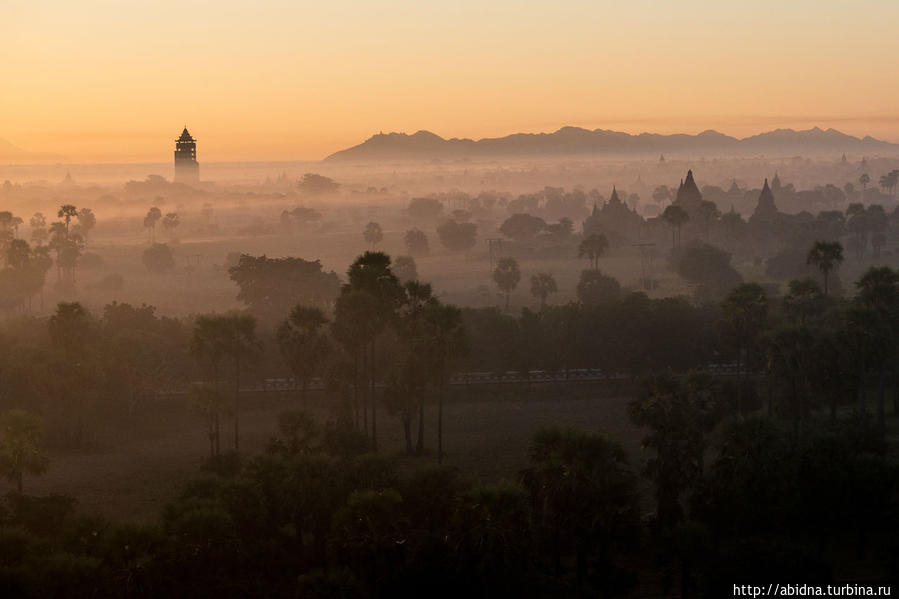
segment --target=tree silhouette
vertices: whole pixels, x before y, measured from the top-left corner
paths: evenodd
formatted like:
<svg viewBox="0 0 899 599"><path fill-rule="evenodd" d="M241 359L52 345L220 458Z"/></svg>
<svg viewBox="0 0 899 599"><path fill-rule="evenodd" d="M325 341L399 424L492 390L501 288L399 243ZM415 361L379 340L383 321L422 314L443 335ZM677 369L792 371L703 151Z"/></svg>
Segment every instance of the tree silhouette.
<svg viewBox="0 0 899 599"><path fill-rule="evenodd" d="M824 279L824 295L827 296L829 289L828 283L830 273L842 263L843 259L843 246L838 242L816 241L810 250L807 257L807 264L814 264L821 272Z"/></svg>
<svg viewBox="0 0 899 599"><path fill-rule="evenodd" d="M545 308L547 297L551 294L556 293L558 290L556 282L553 276L548 273L539 273L531 276L531 294L539 298L541 303L541 309Z"/></svg>
<svg viewBox="0 0 899 599"><path fill-rule="evenodd" d="M155 242L155 227L158 221L163 218L161 210L156 206L149 208L148 212L144 218L144 227L148 229L150 236L149 240L151 244Z"/></svg>
<svg viewBox="0 0 899 599"><path fill-rule="evenodd" d="M505 295L505 309L508 310L509 306L511 292L516 288L521 278L521 273L517 261L513 258L507 257L499 260L497 266L492 275L493 280Z"/></svg>
<svg viewBox="0 0 899 599"><path fill-rule="evenodd" d="M90 208L83 208L77 212L78 223L86 245L87 243L90 232L96 225L97 220L95 215Z"/></svg>
<svg viewBox="0 0 899 599"><path fill-rule="evenodd" d="M177 213L171 212L165 215L162 220L162 224L164 229L168 232L170 237L174 236L175 231L180 224L180 219Z"/></svg>
<svg viewBox="0 0 899 599"><path fill-rule="evenodd" d="M417 256L425 255L429 253L429 242L426 234L417 228L412 228L414 229L407 230L404 237L404 241L406 248L410 255Z"/></svg>
<svg viewBox="0 0 899 599"><path fill-rule="evenodd" d="M78 213L77 208L73 205L69 204L65 204L60 207L57 216L63 219L65 226L66 240L68 238L71 220L77 217Z"/></svg>
<svg viewBox="0 0 899 599"><path fill-rule="evenodd" d="M49 460L43 445L43 428L41 418L36 414L20 409L12 409L0 416L0 471L7 480L16 484L17 492L21 495L23 491L23 479L25 474L40 475L48 470Z"/></svg>
<svg viewBox="0 0 899 599"><path fill-rule="evenodd" d="M382 241L383 237L383 233L380 224L373 222L369 222L366 226L363 232L363 236L366 242L370 244L374 247Z"/></svg>
<svg viewBox="0 0 899 599"><path fill-rule="evenodd" d="M243 359L256 353L260 345L255 333L256 321L251 315L235 313L220 315L213 314L198 317L195 323L192 342L192 349L195 355L208 358L213 368L212 382L214 386L218 384L218 369L224 357L232 358L234 366L234 449L239 452L240 428L240 392L241 366Z"/></svg>
<svg viewBox="0 0 899 599"><path fill-rule="evenodd" d="M711 220L721 215L715 203L704 199L699 205L698 208L699 215L704 219L706 238L708 241L710 234L710 226Z"/></svg>
<svg viewBox="0 0 899 599"><path fill-rule="evenodd" d="M672 250L680 246L680 237L681 227L689 220L689 216L685 210L679 206L672 204L667 207L662 214L662 218L672 229Z"/></svg>
<svg viewBox="0 0 899 599"><path fill-rule="evenodd" d="M303 405L306 405L309 382L312 376L319 373L328 355L330 346L326 337L321 329L328 321L320 308L298 305L291 312L288 318L278 328L277 337L281 353L290 369L301 385Z"/></svg>
<svg viewBox="0 0 899 599"><path fill-rule="evenodd" d="M722 303L723 323L725 331L732 341L736 351L737 373L737 412L742 413L742 392L744 384L742 377L744 363L748 361L749 353L762 330L768 314L768 300L763 288L755 283L744 283L734 288L728 295Z"/></svg>
<svg viewBox="0 0 899 599"><path fill-rule="evenodd" d="M598 259L608 250L609 244L607 238L602 234L594 233L583 240L578 247L578 258L582 258L587 257L590 261L592 270L598 270Z"/></svg>

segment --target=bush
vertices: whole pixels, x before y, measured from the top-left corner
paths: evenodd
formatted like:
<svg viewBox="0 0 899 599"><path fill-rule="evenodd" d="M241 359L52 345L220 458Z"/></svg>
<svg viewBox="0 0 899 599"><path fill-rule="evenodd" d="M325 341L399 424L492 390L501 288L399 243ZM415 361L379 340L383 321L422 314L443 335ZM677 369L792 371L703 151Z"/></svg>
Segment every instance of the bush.
<svg viewBox="0 0 899 599"><path fill-rule="evenodd" d="M437 232L442 244L448 249L452 251L463 251L471 249L476 244L477 238L477 228L475 224L471 223L458 223L452 220L448 220L437 228Z"/></svg>
<svg viewBox="0 0 899 599"><path fill-rule="evenodd" d="M158 273L173 269L175 265L174 253L168 245L156 243L143 252L142 261L147 270L151 272Z"/></svg>

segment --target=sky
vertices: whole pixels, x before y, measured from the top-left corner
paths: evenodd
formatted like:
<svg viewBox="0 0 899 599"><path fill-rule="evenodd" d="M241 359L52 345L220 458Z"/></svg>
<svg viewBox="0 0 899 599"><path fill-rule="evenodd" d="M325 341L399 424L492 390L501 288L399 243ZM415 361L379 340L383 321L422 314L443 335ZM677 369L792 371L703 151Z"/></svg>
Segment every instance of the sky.
<svg viewBox="0 0 899 599"><path fill-rule="evenodd" d="M894 0L678 0L585 0L329 1L279 0L0 0L0 137L32 153L55 155L71 162L169 161L175 139L185 124L198 140L199 161L312 160L355 144L378 132L428 130L445 137L495 137L517 132L552 131L567 125L636 132L695 133L711 128L740 137L780 127L828 127L899 142L899 77L895 71L899 52L899 3Z"/></svg>

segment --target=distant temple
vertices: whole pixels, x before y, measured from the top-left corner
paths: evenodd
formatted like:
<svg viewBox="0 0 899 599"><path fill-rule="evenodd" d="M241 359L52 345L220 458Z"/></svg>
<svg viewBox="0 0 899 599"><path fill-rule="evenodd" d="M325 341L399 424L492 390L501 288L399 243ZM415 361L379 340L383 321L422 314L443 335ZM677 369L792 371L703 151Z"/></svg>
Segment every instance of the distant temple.
<svg viewBox="0 0 899 599"><path fill-rule="evenodd" d="M673 204L680 207L692 216L698 214L703 200L702 195L694 180L692 170L688 170L686 179L682 181L679 187Z"/></svg>
<svg viewBox="0 0 899 599"><path fill-rule="evenodd" d="M777 219L779 215L775 202L775 197L770 187L766 177L763 188L759 196L757 205L752 216L750 218L750 223L769 223Z"/></svg>
<svg viewBox="0 0 899 599"><path fill-rule="evenodd" d="M190 134L185 126L181 135L176 141L176 148L174 152L174 159L175 173L174 180L177 182L195 182L199 181L199 166L196 155L196 141Z"/></svg>
<svg viewBox="0 0 899 599"><path fill-rule="evenodd" d="M586 237L594 233L604 234L611 239L619 237L628 238L635 238L639 236L643 221L642 217L634 209L629 207L626 202L621 200L614 186L609 200L600 207L594 204L592 214L583 222L583 232Z"/></svg>

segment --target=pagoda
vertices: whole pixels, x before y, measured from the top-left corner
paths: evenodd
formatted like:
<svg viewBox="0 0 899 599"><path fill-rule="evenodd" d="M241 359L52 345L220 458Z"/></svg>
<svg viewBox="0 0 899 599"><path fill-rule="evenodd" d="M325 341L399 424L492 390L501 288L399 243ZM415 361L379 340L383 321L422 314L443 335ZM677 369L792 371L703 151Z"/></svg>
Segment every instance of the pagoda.
<svg viewBox="0 0 899 599"><path fill-rule="evenodd" d="M770 187L766 178L764 182L764 186L759 196L757 205L750 219L750 223L769 223L777 219L779 215L775 202L775 197Z"/></svg>
<svg viewBox="0 0 899 599"><path fill-rule="evenodd" d="M174 152L174 160L175 172L174 181L183 183L199 181L199 166L196 156L196 141L190 134L185 126L181 135L175 140L176 144L176 148Z"/></svg>
<svg viewBox="0 0 899 599"><path fill-rule="evenodd" d="M679 206L692 216L698 213L699 207L702 203L702 195L694 180L692 170L688 170L686 179L682 181L678 189L675 199L673 203Z"/></svg>

